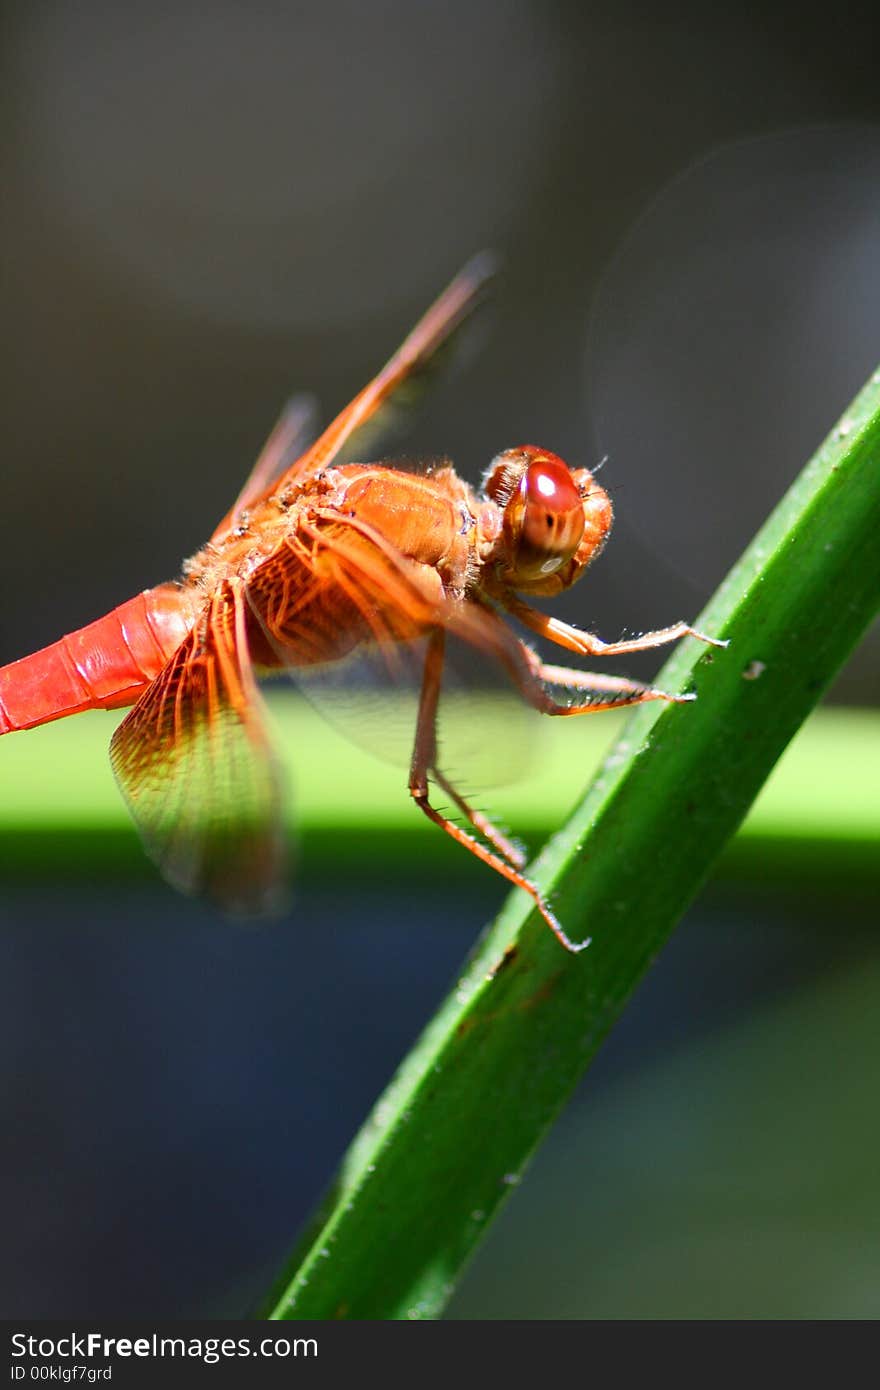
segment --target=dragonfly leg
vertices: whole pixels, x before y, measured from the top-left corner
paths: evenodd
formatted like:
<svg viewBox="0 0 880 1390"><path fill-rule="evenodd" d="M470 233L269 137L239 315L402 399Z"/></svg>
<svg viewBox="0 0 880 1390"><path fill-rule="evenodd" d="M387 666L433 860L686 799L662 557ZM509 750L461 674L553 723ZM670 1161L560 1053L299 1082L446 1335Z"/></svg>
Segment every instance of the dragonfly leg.
<svg viewBox="0 0 880 1390"><path fill-rule="evenodd" d="M550 716L572 716L613 710L657 700L686 704L696 698L692 693L676 695L621 678L595 677L593 673L582 672L569 668L544 666L523 642L523 653L527 660L527 668L512 665L507 668L524 699L538 711ZM570 704L562 704L553 699L544 686L543 681L573 689L594 690L611 694L609 699L592 699Z"/></svg>
<svg viewBox="0 0 880 1390"><path fill-rule="evenodd" d="M505 606L529 629L559 645L585 656L613 656L656 648L689 636L715 647L724 648L727 642L703 634L682 621L665 628L643 634L639 637L614 643L606 643L593 634L578 629L569 624L533 609L519 600L511 599Z"/></svg>
<svg viewBox="0 0 880 1390"><path fill-rule="evenodd" d="M615 708L659 699L674 703L685 703L693 701L696 697L693 693L675 694L627 678L596 673L544 663L524 644L524 650L532 661L532 672L539 682L569 689L611 694L615 696L610 705ZM608 708L608 702L590 702L583 705L573 707L575 712L585 712L598 708Z"/></svg>
<svg viewBox="0 0 880 1390"><path fill-rule="evenodd" d="M692 694L676 695L621 677L600 675L575 669L547 664L496 615L484 609L464 609L455 616L453 631L489 651L500 660L523 698L536 710L549 716L568 716L600 712L659 699L674 702L688 702L695 698ZM607 695L609 699L595 698L569 704L560 704L547 689L548 684ZM535 619L544 619L544 614L534 613Z"/></svg>
<svg viewBox="0 0 880 1390"><path fill-rule="evenodd" d="M570 952L577 953L590 944L590 938L575 944L566 934L538 888L500 854L492 851L430 804L428 783L429 771L436 764L436 721L445 651L445 633L437 628L430 636L427 649L409 783L410 794L423 813L453 839L515 886L520 888L530 896L544 919L562 945Z"/></svg>
<svg viewBox="0 0 880 1390"><path fill-rule="evenodd" d="M523 868L527 858L522 850L505 836L484 814L473 808L449 781L435 764L430 770L430 775L436 783L450 798L475 829L480 833L493 845L495 849L517 869Z"/></svg>

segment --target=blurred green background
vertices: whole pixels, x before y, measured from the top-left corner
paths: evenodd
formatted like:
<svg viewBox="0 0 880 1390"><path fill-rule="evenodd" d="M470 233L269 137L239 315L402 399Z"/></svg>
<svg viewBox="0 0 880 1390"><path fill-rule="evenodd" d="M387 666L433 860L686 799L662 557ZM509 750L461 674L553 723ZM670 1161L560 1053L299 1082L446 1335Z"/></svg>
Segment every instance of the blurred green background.
<svg viewBox="0 0 880 1390"><path fill-rule="evenodd" d="M108 5L5 5L2 42L4 485L0 662L22 655L175 571L227 508L286 395L308 389L332 412L368 378L459 264L483 244L503 252L507 272L480 350L428 399L401 447L410 455L448 453L471 481L498 449L529 439L587 466L603 457L618 520L597 569L553 610L608 637L694 615L879 357L880 118L874 21L839 26L785 6L675 7L555 3L252 5ZM235 926L155 883L123 828L125 871L109 862L107 826L80 818L80 864L22 862L20 834L37 779L53 766L49 730L0 744L4 890L0 897L3 1262L0 1307L7 1316L240 1314L259 1295L357 1125L501 898L492 876L443 842L414 865L410 835L343 833L309 853L309 794L296 916L274 929ZM467 1275L450 1317L873 1316L880 1282L872 1094L877 1082L877 886L868 873L779 877L767 866L711 888L658 963ZM880 639L874 630L831 696L842 708L878 704ZM362 801L369 776L328 755L329 804ZM840 803L840 769L817 761L803 800ZM531 735L511 721L504 760L525 763ZM57 727L75 756L97 726L85 720ZM60 773L41 804L67 802L76 778ZM311 756L287 749L297 779L320 778ZM867 767L877 763L876 726L858 724ZM519 823L532 828L534 798L524 794ZM880 797L880 776L852 795ZM572 797L559 781L560 821Z"/></svg>

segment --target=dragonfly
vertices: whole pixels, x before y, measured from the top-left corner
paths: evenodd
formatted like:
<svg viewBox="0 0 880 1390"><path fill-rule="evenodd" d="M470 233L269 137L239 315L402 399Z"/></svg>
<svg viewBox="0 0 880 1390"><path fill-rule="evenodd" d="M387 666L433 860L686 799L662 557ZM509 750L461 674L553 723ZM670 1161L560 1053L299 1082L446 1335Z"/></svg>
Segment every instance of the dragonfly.
<svg viewBox="0 0 880 1390"><path fill-rule="evenodd" d="M440 766L437 719L448 645L455 638L499 663L526 704L545 715L571 717L655 700L686 701L693 695L669 693L626 678L546 663L509 621L581 658L616 657L689 637L722 646L682 621L628 640L608 642L534 608L529 599L554 597L574 584L601 551L612 524L612 502L587 467L571 468L552 451L529 444L506 448L491 461L477 492L447 462L416 470L389 462L345 462L351 448L433 360L480 300L493 271L485 256L470 262L433 304L383 368L309 445L302 399L284 411L232 508L176 579L146 590L51 645L0 669L0 735L88 710L131 707L109 744L112 769L148 852L168 881L184 892L204 895L232 913L261 914L279 910L287 877L281 779L257 683L266 674L321 670L370 649L392 669L401 650L419 651L418 701L408 783L410 797L429 820L530 898L563 947L577 953L590 942L570 940L541 889L527 876L523 852L459 791ZM457 820L435 805L435 789L455 809Z"/></svg>

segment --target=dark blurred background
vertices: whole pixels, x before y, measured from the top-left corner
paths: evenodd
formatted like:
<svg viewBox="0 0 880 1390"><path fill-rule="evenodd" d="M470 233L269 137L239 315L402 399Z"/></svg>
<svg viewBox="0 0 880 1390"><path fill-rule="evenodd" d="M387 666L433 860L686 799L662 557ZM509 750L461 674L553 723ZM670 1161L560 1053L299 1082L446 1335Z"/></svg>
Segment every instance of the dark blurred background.
<svg viewBox="0 0 880 1390"><path fill-rule="evenodd" d="M405 442L406 453L449 454L472 481L499 448L530 439L587 466L609 455L603 479L616 502L615 534L596 571L555 610L607 637L693 616L880 357L880 93L876 78L876 21L771 5L516 3L98 4L5 5L1 60L4 508L0 663L40 646L176 570L229 506L282 403L293 389L313 391L329 414L365 382L462 262L484 245L503 253L505 275L482 351L427 399ZM0 1308L8 1316L238 1314L262 1287L358 1123L500 897L479 873L446 899L430 884L430 909L408 888L304 885L297 922L257 937L164 890L101 884L74 897L63 884L9 889L0 901L4 1136L0 1153L6 1253ZM828 1078L830 1099L851 1076L848 1047L863 1061L880 997L876 949L862 907L826 913L714 893L689 920L605 1049L593 1075L473 1267L451 1312L457 1317L875 1313L880 1267L874 1185L853 1181L849 1155L871 1149L869 1104L825 1110L819 1085L771 1146L765 1069L742 1064L771 1040L802 1077L816 1029L839 1028L840 1070ZM875 630L833 690L838 703L877 703L880 644ZM751 1155L729 1172L732 1131ZM792 1094L791 1080L775 1072L773 1096Z"/></svg>

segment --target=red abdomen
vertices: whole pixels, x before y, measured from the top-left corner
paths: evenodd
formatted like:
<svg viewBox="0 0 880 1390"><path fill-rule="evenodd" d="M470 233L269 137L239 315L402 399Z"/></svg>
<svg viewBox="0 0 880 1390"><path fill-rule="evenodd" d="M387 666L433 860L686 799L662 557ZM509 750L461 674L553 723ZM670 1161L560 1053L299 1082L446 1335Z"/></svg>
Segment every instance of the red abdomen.
<svg viewBox="0 0 880 1390"><path fill-rule="evenodd" d="M192 613L182 591L170 583L138 594L106 615L34 654L0 668L0 734L28 728L88 709L121 707L132 703L163 668L192 626Z"/></svg>

